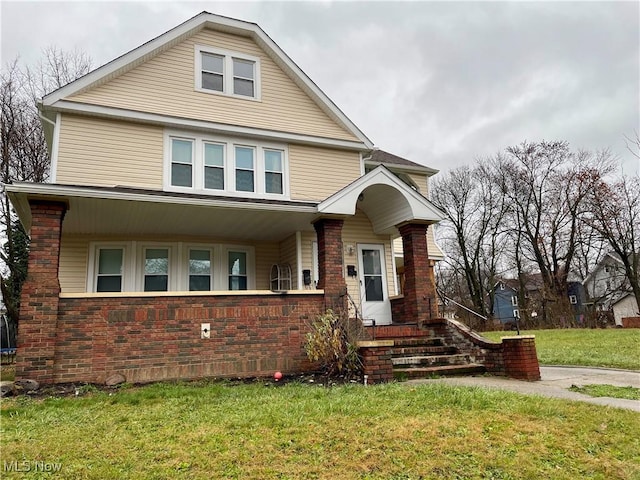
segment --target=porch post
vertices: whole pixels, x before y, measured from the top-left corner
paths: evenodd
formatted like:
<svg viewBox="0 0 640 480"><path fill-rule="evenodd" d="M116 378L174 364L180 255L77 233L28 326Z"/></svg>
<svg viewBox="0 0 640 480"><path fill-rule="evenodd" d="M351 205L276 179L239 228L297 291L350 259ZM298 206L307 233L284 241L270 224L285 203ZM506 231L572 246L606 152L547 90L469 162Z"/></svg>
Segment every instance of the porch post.
<svg viewBox="0 0 640 480"><path fill-rule="evenodd" d="M42 384L52 383L54 379L53 371L60 286L58 276L62 223L67 207L64 203L39 200L29 201L31 210L30 249L28 263L28 274L22 288L18 332L16 374L17 379L33 379Z"/></svg>
<svg viewBox="0 0 640 480"><path fill-rule="evenodd" d="M435 284L433 270L429 263L426 237L427 225L407 223L398 227L403 242L405 283L403 292L404 298L404 321L408 322L429 323L437 311L437 299L435 291Z"/></svg>
<svg viewBox="0 0 640 480"><path fill-rule="evenodd" d="M342 229L344 221L340 219L331 219L323 218L314 222L314 227L317 233L319 278L317 288L325 290L325 306L332 309L338 313L346 310L347 306L347 299L346 295L347 289L344 277L343 256Z"/></svg>

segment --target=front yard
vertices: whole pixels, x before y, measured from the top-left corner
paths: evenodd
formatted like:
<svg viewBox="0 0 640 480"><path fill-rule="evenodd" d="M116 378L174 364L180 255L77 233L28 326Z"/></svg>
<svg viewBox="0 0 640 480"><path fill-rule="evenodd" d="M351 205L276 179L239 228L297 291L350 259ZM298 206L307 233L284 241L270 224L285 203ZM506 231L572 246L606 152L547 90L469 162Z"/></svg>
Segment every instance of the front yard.
<svg viewBox="0 0 640 480"><path fill-rule="evenodd" d="M640 414L629 411L475 388L457 388L439 384L417 386L394 384L375 386L350 385L328 388L310 384L291 383L280 385L266 380L248 384L231 385L223 382L207 382L126 387L108 392L95 391L90 387L79 390L79 397L34 399L23 396L2 401L2 478L129 479L163 478L324 479L517 479L525 478L582 479L640 479ZM48 465L59 473L41 471Z"/></svg>
<svg viewBox="0 0 640 480"><path fill-rule="evenodd" d="M522 331L521 335L536 335L536 348L539 361L544 365L568 365L618 368L634 370L640 370L640 329L554 329L550 330L538 330ZM494 341L500 341L500 337L515 335L515 332L499 331L495 332L483 332L482 335Z"/></svg>

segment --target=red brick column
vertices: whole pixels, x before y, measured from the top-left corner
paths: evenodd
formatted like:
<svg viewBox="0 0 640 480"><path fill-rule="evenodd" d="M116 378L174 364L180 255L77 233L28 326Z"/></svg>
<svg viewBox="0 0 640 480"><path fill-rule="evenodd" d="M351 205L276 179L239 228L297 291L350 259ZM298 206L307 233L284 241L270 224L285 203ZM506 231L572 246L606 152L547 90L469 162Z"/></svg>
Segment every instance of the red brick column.
<svg viewBox="0 0 640 480"><path fill-rule="evenodd" d="M30 250L28 264L28 274L22 289L18 335L16 375L17 379L29 378L45 384L53 382L53 368L56 338L56 328L60 288L58 276L61 230L66 208L65 203L41 201L30 201L32 220L30 232Z"/></svg>
<svg viewBox="0 0 640 480"><path fill-rule="evenodd" d="M518 379L532 381L541 380L539 364L536 352L535 339L535 335L524 335L526 336L506 337L502 337L504 367L506 376Z"/></svg>
<svg viewBox="0 0 640 480"><path fill-rule="evenodd" d="M429 263L426 237L427 225L419 224L406 224L398 227L403 241L405 280L403 295L404 299L404 322L428 323L436 316L433 312L437 312L437 299L435 291L435 284L433 270Z"/></svg>
<svg viewBox="0 0 640 480"><path fill-rule="evenodd" d="M366 384L386 383L393 380L393 366L391 358L391 349L394 345L393 340L380 340L376 341L362 341L358 343L359 352L363 367L363 372L366 377L365 380Z"/></svg>
<svg viewBox="0 0 640 480"><path fill-rule="evenodd" d="M318 248L319 279L317 288L325 290L325 300L326 308L330 308L337 312L346 311L347 304L346 293L347 289L344 276L342 232L343 220L335 219L320 219L313 223L317 234Z"/></svg>

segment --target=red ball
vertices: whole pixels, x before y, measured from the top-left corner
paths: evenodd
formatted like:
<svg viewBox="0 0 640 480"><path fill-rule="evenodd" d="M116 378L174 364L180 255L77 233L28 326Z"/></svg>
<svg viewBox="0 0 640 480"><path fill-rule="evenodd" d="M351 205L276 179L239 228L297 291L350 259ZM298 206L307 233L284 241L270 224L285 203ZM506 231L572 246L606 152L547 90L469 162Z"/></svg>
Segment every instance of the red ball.
<svg viewBox="0 0 640 480"><path fill-rule="evenodd" d="M283 375L280 371L278 371L274 373L274 379L277 381L281 379L282 379Z"/></svg>

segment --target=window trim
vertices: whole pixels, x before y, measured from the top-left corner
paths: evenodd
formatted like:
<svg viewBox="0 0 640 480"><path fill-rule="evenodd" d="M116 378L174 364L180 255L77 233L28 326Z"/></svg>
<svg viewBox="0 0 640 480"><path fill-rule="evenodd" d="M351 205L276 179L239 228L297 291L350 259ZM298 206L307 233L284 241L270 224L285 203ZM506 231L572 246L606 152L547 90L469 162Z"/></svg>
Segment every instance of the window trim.
<svg viewBox="0 0 640 480"><path fill-rule="evenodd" d="M247 269L247 290L255 290L256 284L255 246L249 245L218 243L127 241L100 241L89 243L89 255L87 267L86 291L90 293L108 293L106 292L97 292L97 274L99 257L98 253L100 249L105 248L110 249L119 248L123 249L122 293L156 293L160 295L170 292L183 292L189 295L189 250L209 250L211 255L211 292L228 292L228 255L230 251L246 253ZM147 248L167 248L169 257L168 274L168 290L157 292L144 292L145 252Z"/></svg>
<svg viewBox="0 0 640 480"><path fill-rule="evenodd" d="M577 296L575 295L569 295L569 298L570 304L575 305L577 305L578 301L577 300Z"/></svg>
<svg viewBox="0 0 640 480"><path fill-rule="evenodd" d="M516 295L512 295L511 298L511 305L514 306L518 306L518 297Z"/></svg>
<svg viewBox="0 0 640 480"><path fill-rule="evenodd" d="M253 101L261 101L261 65L260 58L247 54L209 46L196 44L194 47L194 74L195 80L194 85L194 89L199 92L215 95L219 95ZM223 57L223 90L219 91L208 89L202 87L202 53L220 56ZM243 61L253 63L254 67L254 96L243 95L234 93L234 81L235 77L233 67L233 58Z"/></svg>
<svg viewBox="0 0 640 480"><path fill-rule="evenodd" d="M135 256L131 247L131 242L114 242L106 241L104 242L90 242L89 247L89 255L87 267L86 291L96 293L107 293L105 292L98 292L97 287L99 254L99 250L104 249L122 249L123 251L121 292L125 292L135 288L133 282L134 277L130 274L132 265L135 260Z"/></svg>
<svg viewBox="0 0 640 480"><path fill-rule="evenodd" d="M163 191L183 193L191 193L218 196L288 200L290 199L290 165L288 145L271 142L259 141L249 141L237 137L199 133L165 129L164 134L163 185ZM171 184L172 146L173 139L193 141L192 187L175 186ZM223 156L225 190L205 188L204 179L205 162L204 158L205 144L215 144L223 146ZM247 147L254 150L254 192L236 191L236 174L235 147ZM283 194L266 193L265 176L265 151L279 151L282 155L282 170Z"/></svg>

